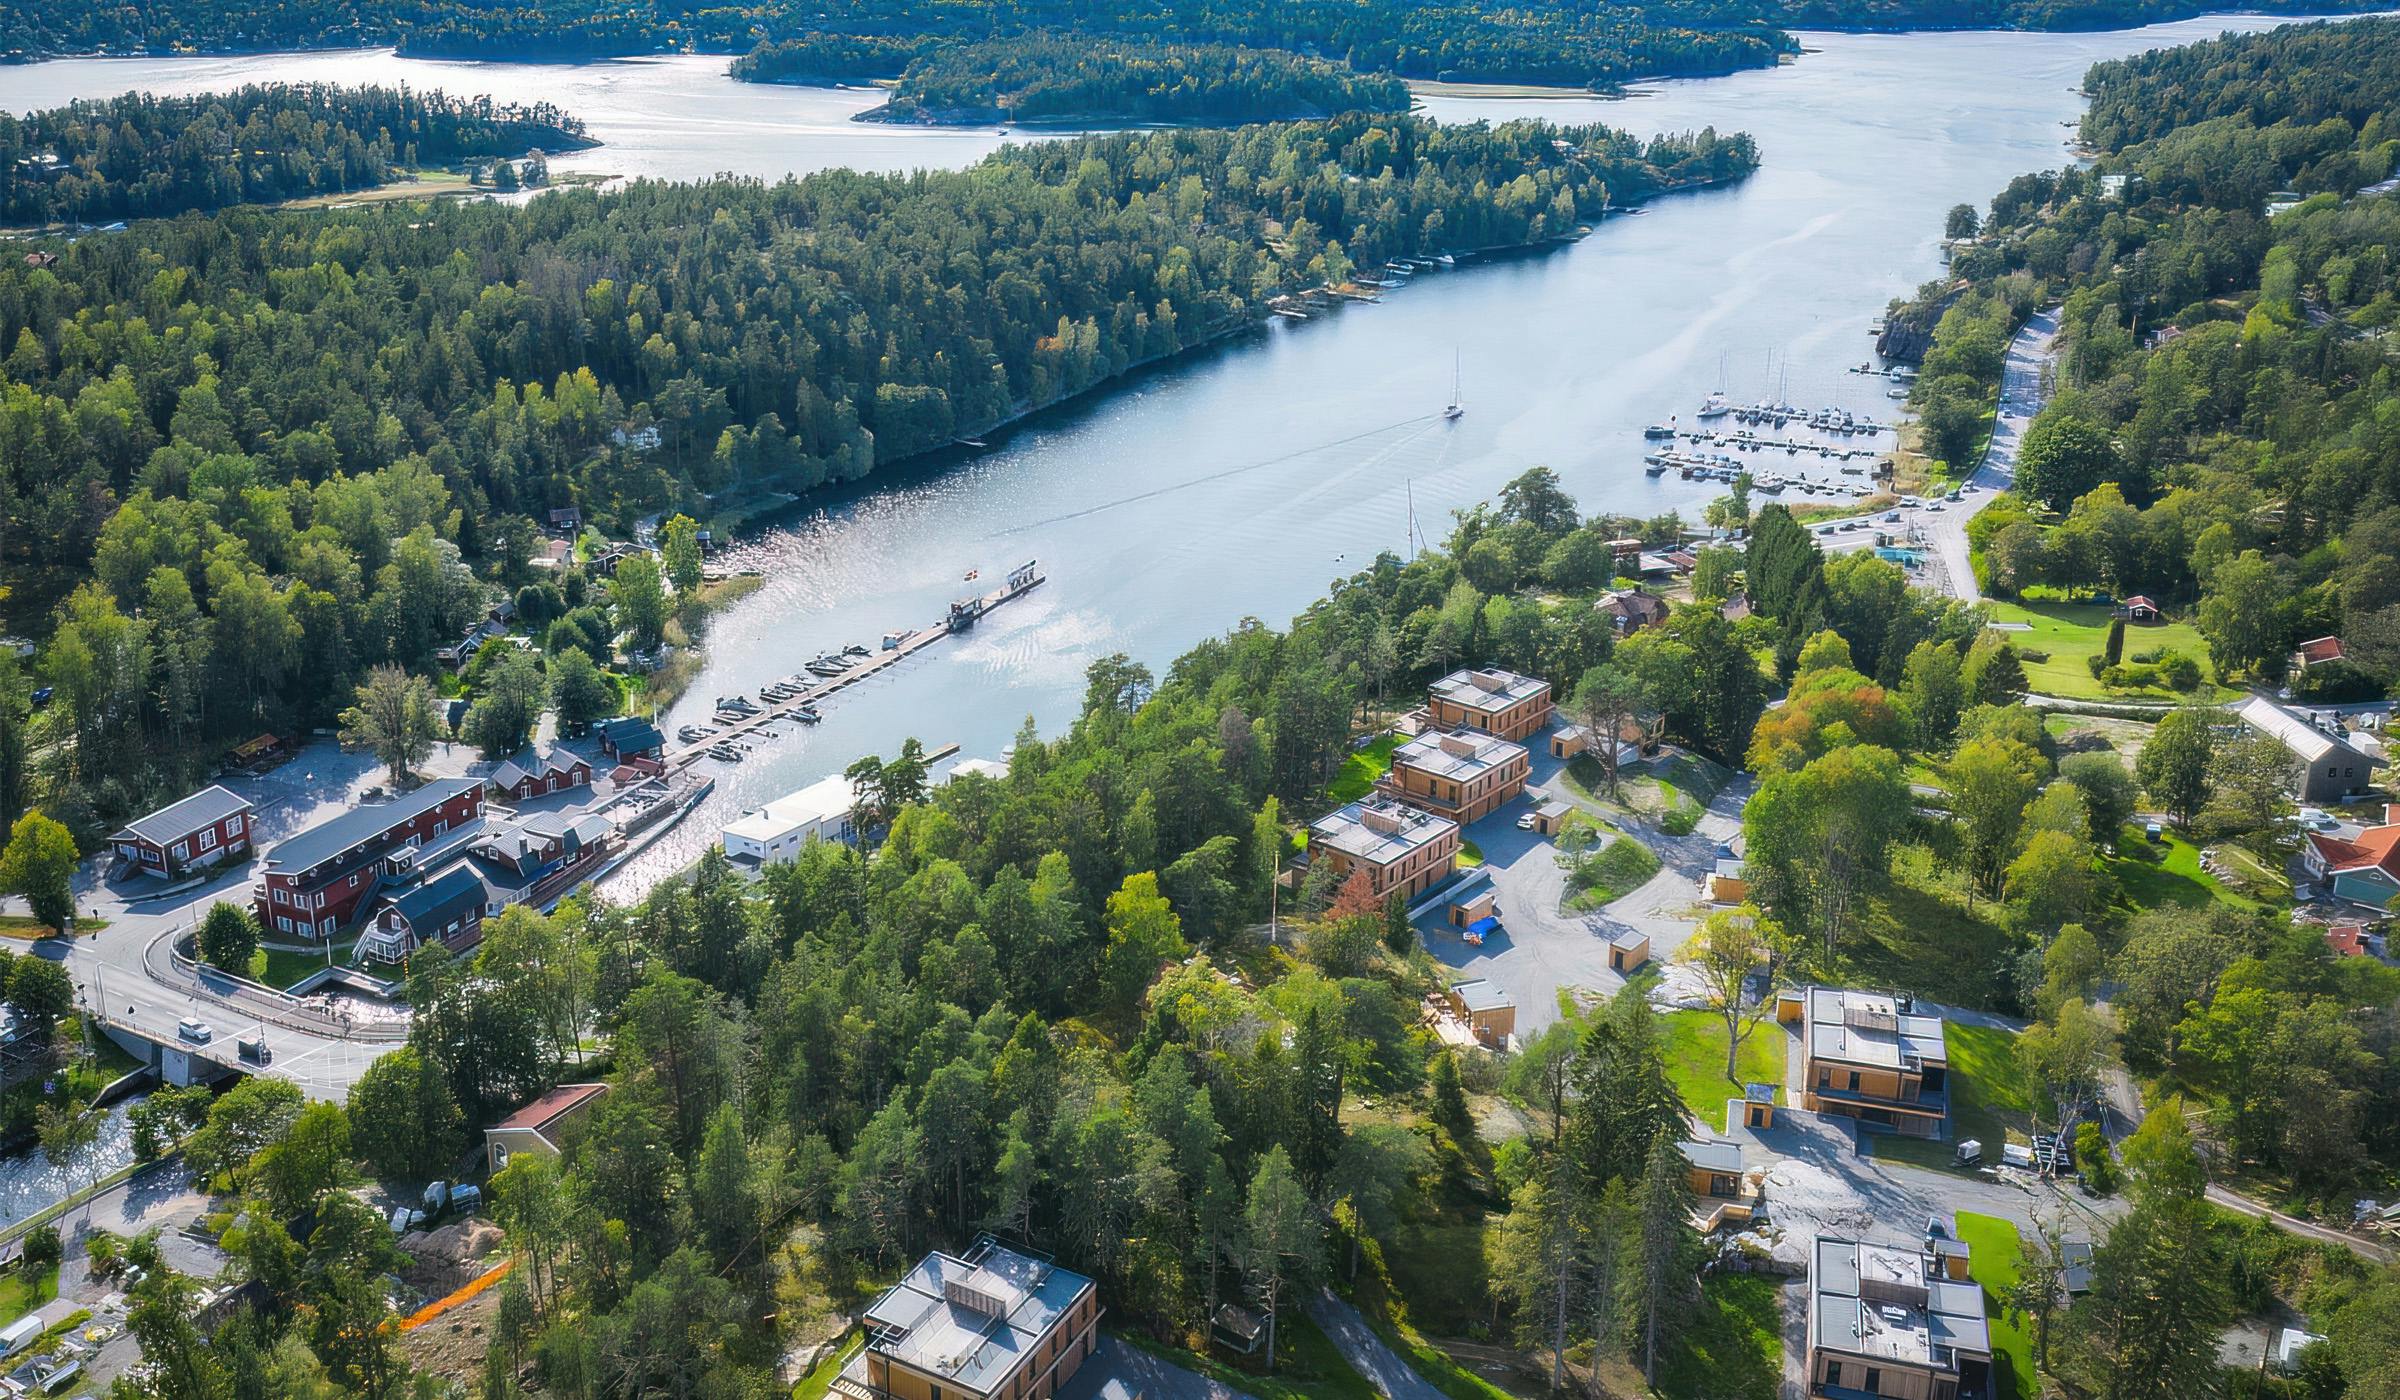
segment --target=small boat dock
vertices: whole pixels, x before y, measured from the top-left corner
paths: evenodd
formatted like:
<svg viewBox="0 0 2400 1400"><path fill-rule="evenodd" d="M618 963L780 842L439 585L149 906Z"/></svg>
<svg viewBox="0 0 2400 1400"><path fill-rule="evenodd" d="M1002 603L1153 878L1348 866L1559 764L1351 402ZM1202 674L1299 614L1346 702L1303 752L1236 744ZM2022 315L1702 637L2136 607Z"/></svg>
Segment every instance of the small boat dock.
<svg viewBox="0 0 2400 1400"><path fill-rule="evenodd" d="M1011 572L999 588L953 601L943 617L924 627L887 632L879 652L857 647L816 658L805 671L762 688L755 700L747 696L719 697L713 721L681 727L676 734L682 746L666 754L665 766L671 773L687 769L705 758L738 763L758 741L777 737L776 725L787 720L801 725L817 722L819 703L886 671L952 635L972 629L984 616L1040 586L1045 580L1035 560L1028 560Z"/></svg>

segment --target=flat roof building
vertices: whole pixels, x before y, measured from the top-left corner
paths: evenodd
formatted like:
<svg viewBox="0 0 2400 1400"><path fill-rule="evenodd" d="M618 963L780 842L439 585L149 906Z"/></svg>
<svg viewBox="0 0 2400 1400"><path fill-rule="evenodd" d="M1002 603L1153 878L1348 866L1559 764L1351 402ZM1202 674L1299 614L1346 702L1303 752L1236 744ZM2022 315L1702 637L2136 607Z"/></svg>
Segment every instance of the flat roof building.
<svg viewBox="0 0 2400 1400"><path fill-rule="evenodd" d="M1940 1016L1916 1012L1910 1000L1881 993L1810 986L1796 995L1806 1057L1803 1106L1810 1111L1852 1117L1861 1123L1919 1137L1941 1137L1947 1110L1945 1028Z"/></svg>
<svg viewBox="0 0 2400 1400"><path fill-rule="evenodd" d="M1550 685L1546 681L1497 668L1456 671L1429 686L1429 714L1433 726L1446 729L1474 729L1513 741L1522 739L1548 725L1554 712Z"/></svg>
<svg viewBox="0 0 2400 1400"><path fill-rule="evenodd" d="M1372 797L1343 806L1320 818L1309 827L1308 853L1311 863L1326 861L1338 886L1360 869L1367 871L1371 893L1380 900L1396 890L1411 900L1449 876L1459 845L1459 826L1454 820L1380 797Z"/></svg>
<svg viewBox="0 0 2400 1400"><path fill-rule="evenodd" d="M1530 773L1530 755L1522 745L1483 732L1464 730L1453 732L1427 731L1409 740L1394 751L1390 768L1377 787L1406 804L1467 824L1482 818L1523 791Z"/></svg>
<svg viewBox="0 0 2400 1400"><path fill-rule="evenodd" d="M1093 1352L1100 1309L1093 1280L984 1236L962 1257L934 1251L867 1309L863 1320L868 1334L865 1348L835 1379L834 1389L855 1400L1049 1400Z"/></svg>
<svg viewBox="0 0 2400 1400"><path fill-rule="evenodd" d="M1843 1398L1901 1397L1905 1400L1987 1400L1990 1394L1992 1351L1982 1288L1970 1278L1954 1277L1950 1269L1921 1245L1870 1243L1820 1236L1812 1246L1807 1336L1807 1383L1811 1394Z"/></svg>
<svg viewBox="0 0 2400 1400"><path fill-rule="evenodd" d="M1505 1048L1515 1029L1516 1016L1513 998L1503 989L1488 980L1479 978L1454 982L1449 986L1447 997L1453 1011L1483 1045L1495 1048Z"/></svg>
<svg viewBox="0 0 2400 1400"><path fill-rule="evenodd" d="M2234 714L2250 727L2282 744L2292 758L2291 786L2295 796L2304 803L2328 802L2368 790L2377 760L2343 737L2330 733L2308 719L2264 697L2253 697L2234 707Z"/></svg>
<svg viewBox="0 0 2400 1400"><path fill-rule="evenodd" d="M795 859L803 847L816 840L853 841L856 835L851 815L857 797L848 779L836 774L789 794L723 828L722 836L727 858L738 867L754 872Z"/></svg>

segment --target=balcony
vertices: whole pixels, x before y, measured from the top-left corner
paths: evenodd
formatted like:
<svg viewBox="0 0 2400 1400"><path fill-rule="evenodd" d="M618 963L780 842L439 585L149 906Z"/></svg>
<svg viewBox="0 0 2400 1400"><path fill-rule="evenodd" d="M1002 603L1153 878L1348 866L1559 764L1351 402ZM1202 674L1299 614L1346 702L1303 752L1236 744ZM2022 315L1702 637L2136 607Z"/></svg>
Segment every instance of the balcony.
<svg viewBox="0 0 2400 1400"><path fill-rule="evenodd" d="M1947 1114L1947 1092L1942 1090L1922 1091L1913 1099L1897 1099L1829 1086L1815 1086L1809 1091L1817 1097L1828 1102L1940 1117Z"/></svg>

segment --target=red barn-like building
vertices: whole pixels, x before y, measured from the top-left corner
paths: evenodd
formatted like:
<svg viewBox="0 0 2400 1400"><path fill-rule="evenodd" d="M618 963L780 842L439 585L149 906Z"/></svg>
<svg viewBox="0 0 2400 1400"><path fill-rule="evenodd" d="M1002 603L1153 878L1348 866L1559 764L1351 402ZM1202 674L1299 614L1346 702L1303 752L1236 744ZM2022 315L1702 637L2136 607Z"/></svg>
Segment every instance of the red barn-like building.
<svg viewBox="0 0 2400 1400"><path fill-rule="evenodd" d="M168 879L190 870L248 857L251 849L252 804L223 787L214 785L133 821L109 838L116 854L144 874Z"/></svg>
<svg viewBox="0 0 2400 1400"><path fill-rule="evenodd" d="M326 937L356 920L381 881L385 859L431 842L480 818L484 787L478 779L439 779L391 802L355 808L281 842L266 853L264 882L256 889L257 911L262 927L275 933Z"/></svg>

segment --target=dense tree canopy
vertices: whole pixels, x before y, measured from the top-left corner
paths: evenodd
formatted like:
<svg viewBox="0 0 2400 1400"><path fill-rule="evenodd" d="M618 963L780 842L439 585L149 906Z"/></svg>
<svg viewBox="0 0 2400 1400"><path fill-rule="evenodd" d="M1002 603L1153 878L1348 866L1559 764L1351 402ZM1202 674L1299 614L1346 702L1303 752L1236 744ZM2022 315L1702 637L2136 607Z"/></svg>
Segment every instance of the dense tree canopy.
<svg viewBox="0 0 2400 1400"><path fill-rule="evenodd" d="M403 89L314 85L247 86L228 93L164 98L137 93L16 116L0 113L0 220L10 224L123 220L361 189L420 166L452 165L471 158L578 149L589 144L580 122L544 105L527 108Z"/></svg>

